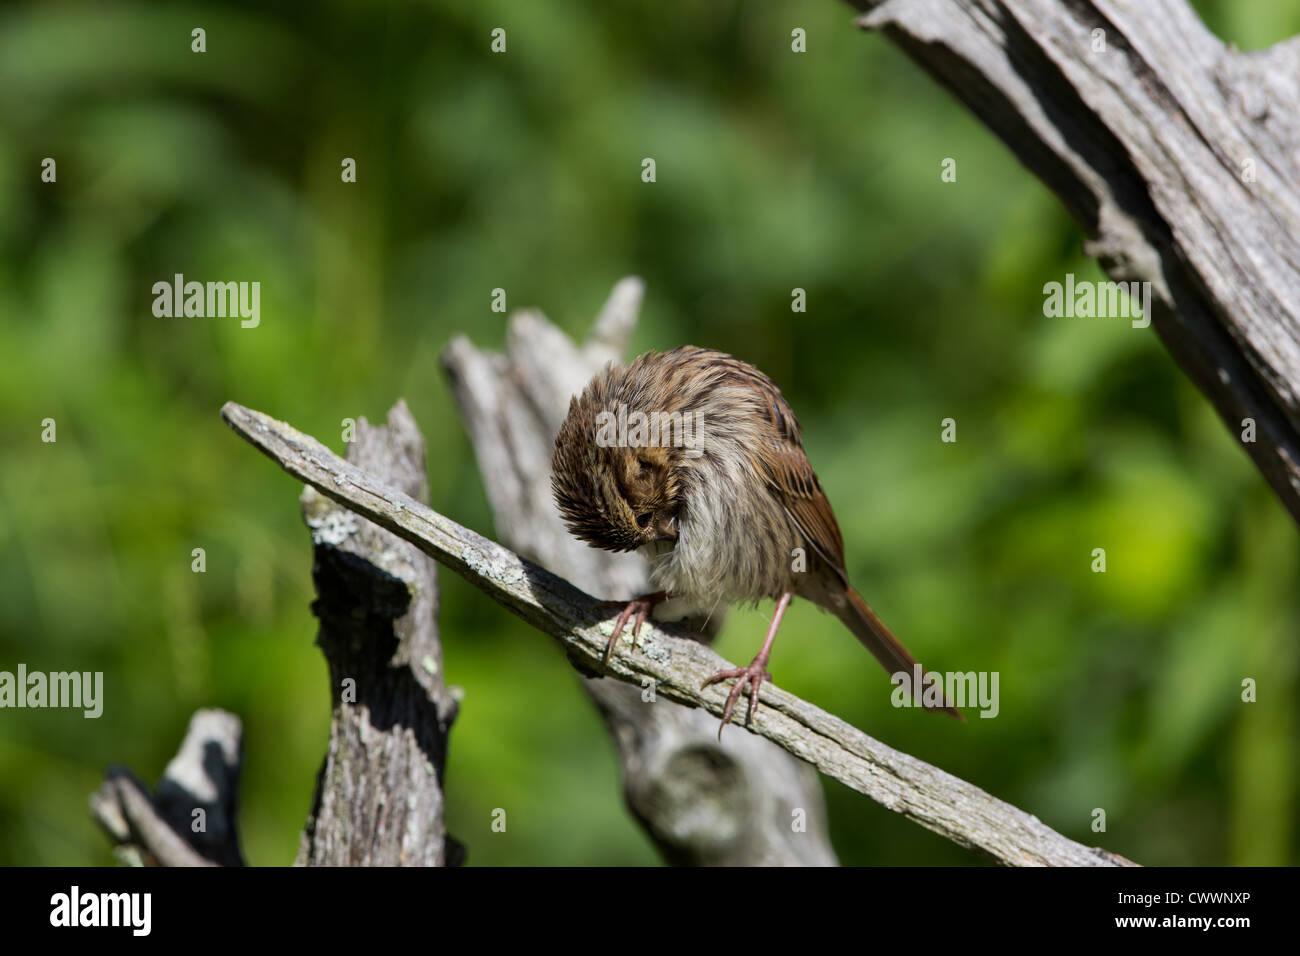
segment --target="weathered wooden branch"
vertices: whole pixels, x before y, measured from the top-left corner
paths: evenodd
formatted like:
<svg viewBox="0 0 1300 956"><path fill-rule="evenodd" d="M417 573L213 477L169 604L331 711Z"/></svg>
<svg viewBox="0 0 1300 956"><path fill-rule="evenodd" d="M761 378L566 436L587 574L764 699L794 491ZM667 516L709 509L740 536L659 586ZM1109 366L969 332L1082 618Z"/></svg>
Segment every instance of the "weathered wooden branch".
<svg viewBox="0 0 1300 956"><path fill-rule="evenodd" d="M460 862L462 848L446 839L442 784L449 729L457 707L445 683L437 622L438 594L435 562L410 544L306 487L301 497L304 519L313 532L313 576L318 596L312 607L320 622L317 641L329 664L333 711L329 744L296 861L297 865L441 865ZM427 501L424 440L404 401L389 411L387 426L373 426L360 417L347 459L368 473L378 474L413 500Z"/></svg>
<svg viewBox="0 0 1300 956"><path fill-rule="evenodd" d="M828 836L820 779L810 766L763 738L738 732L717 739L717 721L706 712L665 701L647 704L640 688L595 675L582 675L582 686L599 710L618 749L625 796L631 812L670 863L696 865L832 865L837 861ZM511 316L505 354L482 353L461 336L446 349L442 358L472 441L499 535L508 547L593 593L621 600L650 590L646 561L637 555L616 555L590 548L566 532L552 499L550 481L553 440L573 395L609 361L620 361L638 317L644 286L630 277L617 284L582 348L537 312L523 311ZM724 615L714 614L706 631L715 631ZM804 827L794 828L795 811L801 811ZM694 636L707 641L712 634L691 629Z"/></svg>
<svg viewBox="0 0 1300 956"><path fill-rule="evenodd" d="M297 865L455 865L464 858L464 849L444 832L442 781L449 728L456 712L455 699L445 684L436 618L438 605L436 563L414 546L307 487L302 494L303 518L312 532L317 599L312 608L321 621L317 641L329 664L333 710L330 739L296 861ZM113 767L91 801L91 813L113 840L118 857L128 863L170 866L243 865L234 824L241 753L240 719L223 711L199 710L175 759L169 764L153 798L130 770ZM359 419L348 460L398 487L413 499L427 499L424 441L404 402L390 410L387 426L374 427Z"/></svg>
<svg viewBox="0 0 1300 956"><path fill-rule="evenodd" d="M379 481L291 426L232 402L225 405L221 414L230 427L296 478L411 543L480 588L485 594L558 642L574 666L584 672L603 674L640 687L646 678L654 683L656 695L721 716L726 691L716 685L701 690L705 677L727 665L708 646L647 622L634 650L617 652L607 665L601 661L612 623L593 598L555 575ZM930 830L1009 865L1124 865L1130 862L1117 855L1071 841L1028 814L943 771L885 745L815 707L767 683L751 729L838 780Z"/></svg>
<svg viewBox="0 0 1300 956"><path fill-rule="evenodd" d="M1184 0L849 0L866 14L857 21L863 28L880 30L973 111L1055 192L1093 240L1085 248L1115 280L1150 282L1154 326L1177 362L1211 401L1234 436L1242 438L1245 418L1256 423L1256 440L1242 443L1292 515L1300 521L1300 36L1258 53L1237 52L1212 35Z"/></svg>
<svg viewBox="0 0 1300 956"><path fill-rule="evenodd" d="M156 864L166 866L243 865L236 829L237 788L242 758L242 728L238 717L223 711L208 709L196 711L176 757L168 765L153 796L132 772L119 766L110 768L101 787L90 798L91 814L113 841L117 858L131 865Z"/></svg>

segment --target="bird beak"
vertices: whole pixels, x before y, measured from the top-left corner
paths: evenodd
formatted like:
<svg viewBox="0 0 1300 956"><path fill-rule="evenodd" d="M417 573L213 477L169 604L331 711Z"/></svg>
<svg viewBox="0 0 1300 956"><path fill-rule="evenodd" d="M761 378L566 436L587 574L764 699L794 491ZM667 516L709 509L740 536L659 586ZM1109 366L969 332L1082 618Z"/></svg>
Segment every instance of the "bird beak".
<svg viewBox="0 0 1300 956"><path fill-rule="evenodd" d="M661 518L656 525L657 538L676 541L678 538L677 517L669 517Z"/></svg>

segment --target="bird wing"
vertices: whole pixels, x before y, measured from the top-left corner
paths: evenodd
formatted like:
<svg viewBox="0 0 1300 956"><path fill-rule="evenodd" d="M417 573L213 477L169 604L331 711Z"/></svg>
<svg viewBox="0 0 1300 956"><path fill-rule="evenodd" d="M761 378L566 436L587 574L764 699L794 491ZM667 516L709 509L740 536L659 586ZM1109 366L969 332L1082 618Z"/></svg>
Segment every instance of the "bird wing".
<svg viewBox="0 0 1300 956"><path fill-rule="evenodd" d="M842 535L828 500L801 446L778 441L767 456L769 486L801 533L823 561L847 584Z"/></svg>
<svg viewBox="0 0 1300 956"><path fill-rule="evenodd" d="M758 459L766 475L769 487L804 537L825 563L834 570L847 586L843 539L831 506L807 457L802 444L800 423L775 384L755 368L746 364L743 368L745 376L764 401L771 430L767 447Z"/></svg>

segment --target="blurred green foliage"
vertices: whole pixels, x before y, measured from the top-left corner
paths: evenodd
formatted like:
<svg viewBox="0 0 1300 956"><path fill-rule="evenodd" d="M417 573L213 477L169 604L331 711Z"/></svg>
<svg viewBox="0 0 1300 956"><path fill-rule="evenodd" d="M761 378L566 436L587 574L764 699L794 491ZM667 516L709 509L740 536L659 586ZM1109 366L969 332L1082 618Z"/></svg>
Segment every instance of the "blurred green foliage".
<svg viewBox="0 0 1300 956"><path fill-rule="evenodd" d="M292 859L328 731L326 669L313 643L309 538L299 519L295 484L226 430L216 412L228 398L269 412L339 447L340 422L408 399L426 433L433 506L475 529L494 531L473 460L437 360L458 331L487 347L501 344L505 318L488 310L493 287L581 336L616 278L634 272L649 284L637 350L695 343L735 352L770 373L802 416L809 453L840 516L853 580L931 668L1000 671L1001 715L960 725L890 708L888 680L832 618L796 603L772 662L779 685L1027 810L1068 835L1150 863L1296 864L1297 530L1235 441L1148 331L1117 320L1044 319L1041 286L1066 274L1103 279L1056 200L988 132L883 38L858 32L847 4L531 2L232 2L218 5L14 3L0 13L0 669L104 670L107 702L100 720L56 710L0 711L0 863L110 863L85 803L111 761L157 779L197 706L229 707L247 726L241 821L249 860L272 865ZM623 808L612 749L567 665L549 643L453 575L443 574L442 626L449 679L466 689L447 772L450 826L477 864L624 864L657 860ZM973 856L828 782L833 839L845 863L975 863ZM174 275L262 282L262 323L153 317L150 286ZM1198 2L1218 33L1250 49L1300 32L1297 2ZM763 633L762 611L732 614L719 651L747 661ZM508 53L489 53L489 31L507 28ZM807 29L808 53L790 53L791 27ZM359 182L340 183L341 158L357 159ZM44 156L57 158L57 184L38 181ZM958 443L939 442L939 421L956 418ZM1239 702L1245 676L1259 681L1259 702ZM808 290L807 314L790 312L792 288ZM190 52L192 27L207 29L207 53ZM490 832L494 807L508 809L508 832ZM192 548L207 549L207 573L190 572ZM957 183L939 181L944 157L958 160ZM657 183L640 182L644 156L657 159ZM1107 573L1089 571L1094 547L1107 549ZM56 419L58 443L40 441L42 419ZM1107 833L1090 832L1095 807L1107 811Z"/></svg>

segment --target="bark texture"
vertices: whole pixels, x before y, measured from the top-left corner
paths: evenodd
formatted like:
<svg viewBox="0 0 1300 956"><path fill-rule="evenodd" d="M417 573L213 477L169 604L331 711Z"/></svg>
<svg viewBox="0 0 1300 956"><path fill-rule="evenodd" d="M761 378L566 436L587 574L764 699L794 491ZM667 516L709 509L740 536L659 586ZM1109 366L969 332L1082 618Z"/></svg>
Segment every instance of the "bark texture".
<svg viewBox="0 0 1300 956"><path fill-rule="evenodd" d="M333 712L329 745L318 780L314 804L302 836L297 865L443 865L461 860L459 845L446 841L442 784L450 726L457 707L445 683L437 623L438 597L436 564L420 550L308 487L301 496L304 519L311 530L314 549L313 575L318 596L312 608L320 622L317 641L329 664ZM360 418L347 460L367 472L383 476L386 483L416 501L428 501L424 441L405 403L400 401L388 414L388 425L376 427Z"/></svg>

